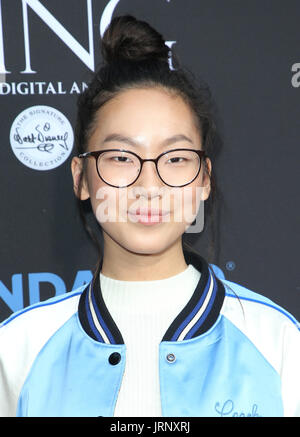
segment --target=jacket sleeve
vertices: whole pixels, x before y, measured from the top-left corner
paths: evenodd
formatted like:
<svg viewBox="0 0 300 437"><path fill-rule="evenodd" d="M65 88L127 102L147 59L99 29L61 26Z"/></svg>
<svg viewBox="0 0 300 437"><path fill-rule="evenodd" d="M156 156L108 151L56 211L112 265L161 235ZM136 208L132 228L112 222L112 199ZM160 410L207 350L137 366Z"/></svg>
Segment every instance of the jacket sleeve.
<svg viewBox="0 0 300 437"><path fill-rule="evenodd" d="M283 338L282 357L281 379L282 383L282 394L284 409L284 416L289 417L300 417L300 325L290 323L286 325Z"/></svg>
<svg viewBox="0 0 300 437"><path fill-rule="evenodd" d="M0 417L8 417L15 416L20 389L26 376L28 366L26 364L26 345L21 343L17 337L15 327L8 325L0 326Z"/></svg>
<svg viewBox="0 0 300 437"><path fill-rule="evenodd" d="M16 416L20 394L25 381L38 354L49 339L77 310L78 306L78 302L83 286L74 291L48 300L26 308L14 314L0 325L0 417Z"/></svg>

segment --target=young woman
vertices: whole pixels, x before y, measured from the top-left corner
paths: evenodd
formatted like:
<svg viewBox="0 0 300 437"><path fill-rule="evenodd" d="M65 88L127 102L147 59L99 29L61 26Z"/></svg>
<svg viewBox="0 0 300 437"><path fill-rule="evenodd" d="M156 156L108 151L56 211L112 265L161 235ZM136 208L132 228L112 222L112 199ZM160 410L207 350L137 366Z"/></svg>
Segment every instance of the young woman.
<svg viewBox="0 0 300 437"><path fill-rule="evenodd" d="M75 194L81 202L88 199L103 236L103 249L91 283L65 295L35 305L13 315L2 324L0 331L0 413L4 416L215 416L300 416L300 342L299 325L291 315L266 298L216 275L211 265L197 252L183 243L184 234L194 222L202 203L213 200L216 187L212 163L216 136L207 91L197 87L173 57L174 69L170 67L169 51L160 34L146 23L129 16L115 17L105 33L102 43L103 65L79 100L77 134L78 155L71 160Z"/></svg>

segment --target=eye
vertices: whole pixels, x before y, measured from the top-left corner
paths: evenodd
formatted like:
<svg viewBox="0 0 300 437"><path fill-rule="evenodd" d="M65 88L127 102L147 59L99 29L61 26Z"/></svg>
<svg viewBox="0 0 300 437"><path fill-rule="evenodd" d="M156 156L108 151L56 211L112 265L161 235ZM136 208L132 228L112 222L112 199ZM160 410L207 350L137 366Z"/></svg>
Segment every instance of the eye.
<svg viewBox="0 0 300 437"><path fill-rule="evenodd" d="M171 163L177 163L185 161L187 161L187 159L182 157L174 157L170 158L167 162L171 161ZM179 161L180 160L182 161Z"/></svg>
<svg viewBox="0 0 300 437"><path fill-rule="evenodd" d="M168 166L177 167L185 167L192 164L194 161L198 159L198 158L197 154L193 151L192 151L184 149L180 150L176 150L168 152L161 157L161 163Z"/></svg>
<svg viewBox="0 0 300 437"><path fill-rule="evenodd" d="M100 158L100 159L102 163L106 163L106 165L114 165L112 164L120 165L131 164L135 161L135 157L134 156L129 154L130 153L115 151L108 151L110 152L103 153Z"/></svg>
<svg viewBox="0 0 300 437"><path fill-rule="evenodd" d="M126 162L126 160L128 160L127 162L131 161L130 160L130 158L123 156L115 156L110 158L112 159L110 160L115 160L117 162Z"/></svg>

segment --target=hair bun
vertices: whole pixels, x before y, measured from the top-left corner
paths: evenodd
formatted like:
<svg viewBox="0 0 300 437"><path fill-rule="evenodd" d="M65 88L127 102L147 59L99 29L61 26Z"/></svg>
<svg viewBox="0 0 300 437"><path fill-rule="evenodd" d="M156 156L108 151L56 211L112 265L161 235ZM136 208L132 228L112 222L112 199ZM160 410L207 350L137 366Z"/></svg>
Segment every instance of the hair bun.
<svg viewBox="0 0 300 437"><path fill-rule="evenodd" d="M145 60L150 58L168 62L169 49L166 45L162 35L145 22L137 19L130 15L113 17L110 24L105 31L102 40L101 50L104 61L108 64L117 61L126 60L136 62Z"/></svg>

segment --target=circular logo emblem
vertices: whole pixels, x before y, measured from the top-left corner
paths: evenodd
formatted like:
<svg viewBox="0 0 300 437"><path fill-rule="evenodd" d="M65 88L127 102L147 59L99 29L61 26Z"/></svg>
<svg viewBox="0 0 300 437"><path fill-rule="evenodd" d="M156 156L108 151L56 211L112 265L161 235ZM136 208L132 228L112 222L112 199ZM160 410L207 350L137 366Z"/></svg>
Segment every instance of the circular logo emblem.
<svg viewBox="0 0 300 437"><path fill-rule="evenodd" d="M10 133L10 144L15 155L21 163L32 169L41 171L54 169L62 164L69 156L73 148L74 136L72 127L67 118L61 112L54 108L47 106L33 106L23 111L17 116L12 125Z"/></svg>

